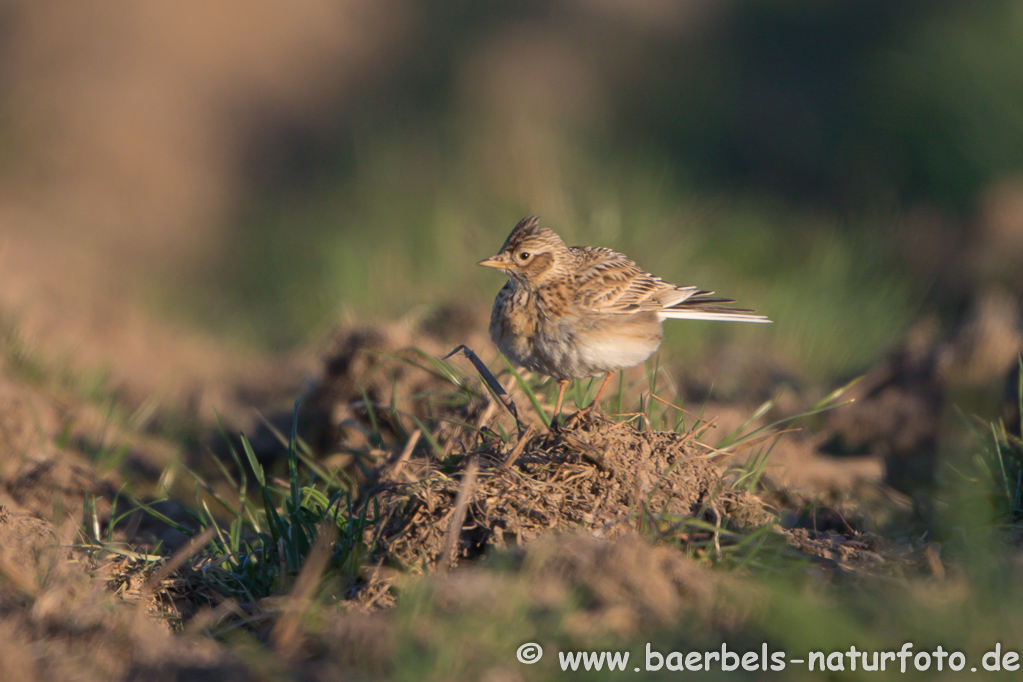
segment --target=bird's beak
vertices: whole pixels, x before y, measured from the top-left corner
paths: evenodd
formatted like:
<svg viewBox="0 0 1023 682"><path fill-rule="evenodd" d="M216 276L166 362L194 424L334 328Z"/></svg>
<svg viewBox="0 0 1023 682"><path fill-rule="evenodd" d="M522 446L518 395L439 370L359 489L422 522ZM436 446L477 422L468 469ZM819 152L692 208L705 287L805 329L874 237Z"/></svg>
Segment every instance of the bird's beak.
<svg viewBox="0 0 1023 682"><path fill-rule="evenodd" d="M494 268L501 270L508 269L508 264L501 260L497 256L479 261L476 265Z"/></svg>

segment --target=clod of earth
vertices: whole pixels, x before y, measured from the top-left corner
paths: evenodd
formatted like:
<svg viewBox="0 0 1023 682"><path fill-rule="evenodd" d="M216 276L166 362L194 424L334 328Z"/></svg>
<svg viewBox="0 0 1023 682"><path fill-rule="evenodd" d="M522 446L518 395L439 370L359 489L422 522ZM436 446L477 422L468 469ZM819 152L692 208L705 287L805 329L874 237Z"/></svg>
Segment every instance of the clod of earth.
<svg viewBox="0 0 1023 682"><path fill-rule="evenodd" d="M467 459L439 462L425 455L406 462L399 475L385 469L372 497L385 521L378 537L379 560L394 562L404 567L443 566L480 557L486 550L521 546L556 531L582 530L609 539L620 537L636 527L638 520L681 522L693 516L729 529L748 529L772 524L777 518L755 495L730 487L706 452L692 437L671 432L638 431L630 426L593 413L556 432L547 448L541 435L532 437L510 468L504 464L508 451L491 451L478 454L479 473L468 494L463 523L451 531ZM444 556L446 539L452 531L459 537L451 556Z"/></svg>

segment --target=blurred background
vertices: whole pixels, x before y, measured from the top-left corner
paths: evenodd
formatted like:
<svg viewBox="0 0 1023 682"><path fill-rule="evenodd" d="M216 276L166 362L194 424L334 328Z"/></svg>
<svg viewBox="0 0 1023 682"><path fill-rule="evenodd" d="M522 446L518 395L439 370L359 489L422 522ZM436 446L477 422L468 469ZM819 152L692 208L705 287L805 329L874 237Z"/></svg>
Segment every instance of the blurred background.
<svg viewBox="0 0 1023 682"><path fill-rule="evenodd" d="M698 436L710 447L734 447L730 474L778 508L784 527L822 544L798 546L826 561L794 564L758 531L721 550L686 549L687 556L735 570L736 583L695 581L658 553L578 554L569 590L544 581L542 601L523 601L520 588L459 572L437 597L418 596L353 548L337 580L384 586L363 604L384 607L393 583L401 597L394 627L399 677L476 663L498 646L505 666L515 645L550 634L589 650L619 628L690 651L694 642L770 642L773 650L955 645L978 657L995 643L1018 652L1023 463L1020 435L1023 266L1023 0L74 0L0 0L0 517L0 529L25 534L8 513L20 505L70 532L66 512L92 513L86 538L100 541L100 519L141 527L121 514L124 491L184 525L151 531L164 549L180 545L208 499L238 544L242 519L193 470L238 500L229 453L242 430L268 474L286 465L279 434L295 429L337 481L363 480L390 453L394 476L416 447L450 463L462 461L461 422L490 423L430 362L461 343L502 369L485 331L502 275L474 264L496 252L517 220L534 213L569 243L611 247L665 280L714 290L772 318L772 326L670 321L658 359L625 375L624 411L646 412L648 428L693 426L696 413L714 425ZM116 651L94 624L113 611L67 582L56 569L16 582L1 551L0 584L14 606L0 614L0 650L48 656L42 670L59 670L56 639L85 642L69 661L121 661L138 677L180 650L145 639L133 610ZM366 632L317 617L310 676L327 674L326 647L376 656L379 625ZM292 662L256 651L240 628L216 629L233 597L186 626L192 632L213 632L244 660ZM646 502L626 512L642 532L674 546L689 527L649 515ZM285 608L268 640L299 622L297 611L271 604L240 620L268 633L266 614ZM115 584L105 563L89 580L123 596L139 588L141 571ZM679 600L693 604L679 628L660 618ZM270 589L305 599L283 569ZM511 557L491 565L508 577L533 561ZM521 677L520 669L489 668L464 679ZM836 410L816 409L857 376ZM351 505L342 538L361 534ZM653 393L687 409L685 417L648 397ZM451 364L476 380L472 366L458 356ZM48 605L60 604L75 620L62 622ZM565 412L585 402L577 385ZM609 492L593 510L620 503ZM566 615L550 605L569 594Z"/></svg>
<svg viewBox="0 0 1023 682"><path fill-rule="evenodd" d="M670 324L666 353L728 368L759 368L828 386L866 371L909 339L944 351L933 356L970 386L999 387L1019 351L1023 226L1023 1L794 2L775 0L498 0L356 0L109 2L4 1L0 7L0 312L28 338L86 367L99 365L144 393L243 371L249 359L309 346L340 321L422 316L452 301L485 316L502 280L472 264L496 251L519 217L536 213L570 243L615 247L664 279L716 290L772 317L772 327Z"/></svg>

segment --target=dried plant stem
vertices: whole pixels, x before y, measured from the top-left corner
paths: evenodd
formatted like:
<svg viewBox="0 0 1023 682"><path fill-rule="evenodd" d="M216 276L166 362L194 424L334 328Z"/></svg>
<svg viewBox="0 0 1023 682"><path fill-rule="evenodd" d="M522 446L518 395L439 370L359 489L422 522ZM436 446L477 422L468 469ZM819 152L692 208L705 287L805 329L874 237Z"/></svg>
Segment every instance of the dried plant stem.
<svg viewBox="0 0 1023 682"><path fill-rule="evenodd" d="M462 481L457 494L454 508L443 546L443 551L439 567L440 571L446 571L450 567L464 521L469 500L474 487L478 468L477 458L471 458L468 463L464 472Z"/></svg>

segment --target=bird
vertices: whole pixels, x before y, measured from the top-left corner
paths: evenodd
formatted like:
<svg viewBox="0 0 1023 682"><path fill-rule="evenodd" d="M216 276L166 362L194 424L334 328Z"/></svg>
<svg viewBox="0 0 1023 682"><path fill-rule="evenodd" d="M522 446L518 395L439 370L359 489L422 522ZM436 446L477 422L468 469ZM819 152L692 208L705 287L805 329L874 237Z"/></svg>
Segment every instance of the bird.
<svg viewBox="0 0 1023 682"><path fill-rule="evenodd" d="M587 411L597 405L614 372L642 363L657 350L663 339L662 320L681 319L770 323L770 319L751 310L728 307L735 299L715 297L713 292L693 286L676 286L643 270L623 254L604 247L569 246L552 230L541 225L536 215L518 221L496 256L479 261L478 265L498 269L509 279L496 296L488 329L497 349L516 365L558 380L559 388L552 424L559 419L565 392L570 380L603 376L603 380Z"/></svg>

